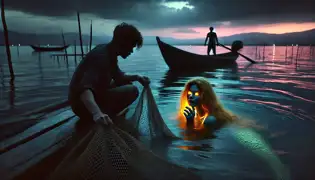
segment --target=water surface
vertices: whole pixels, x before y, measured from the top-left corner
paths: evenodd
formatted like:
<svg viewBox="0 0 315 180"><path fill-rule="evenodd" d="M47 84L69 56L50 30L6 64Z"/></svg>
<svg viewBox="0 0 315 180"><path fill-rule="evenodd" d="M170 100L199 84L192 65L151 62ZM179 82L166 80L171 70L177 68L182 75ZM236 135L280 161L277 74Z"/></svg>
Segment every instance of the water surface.
<svg viewBox="0 0 315 180"><path fill-rule="evenodd" d="M238 58L238 67L233 69L221 69L202 73L180 74L175 74L169 71L163 59L157 46L147 45L127 59L119 62L121 69L131 74L138 73L151 77L151 87L163 118L174 133L181 133L173 119L177 110L180 93L184 85L190 78L199 76L206 77L212 84L216 93L225 107L241 117L254 120L265 129L257 131L268 143L279 157L282 163L288 166L292 175L292 179L300 179L307 180L315 179L315 173L312 168L315 164L315 140L315 67L314 48L300 46L298 55L296 46L283 47L273 46L258 47L256 52L256 46L245 47L241 52L261 63L252 65L243 58ZM57 59L51 58L49 53L35 53L28 47L11 47L11 51L16 78L15 83L10 82L4 47L0 47L0 124L1 130L5 130L7 136L11 130L22 129L29 126L32 122L10 123L17 117L36 108L52 103L67 99L67 87L79 59L75 62L74 58L70 57L68 61L61 58ZM265 163L231 137L229 129L223 129L215 133L214 139L191 142L183 141L168 143L157 143L154 148L156 152L174 162L198 171L207 180L210 176L214 179L268 179L272 177L272 172ZM176 46L184 50L200 54L205 54L206 46ZM217 48L218 53L226 52L223 48ZM73 48L69 47L67 52L72 54Z"/></svg>

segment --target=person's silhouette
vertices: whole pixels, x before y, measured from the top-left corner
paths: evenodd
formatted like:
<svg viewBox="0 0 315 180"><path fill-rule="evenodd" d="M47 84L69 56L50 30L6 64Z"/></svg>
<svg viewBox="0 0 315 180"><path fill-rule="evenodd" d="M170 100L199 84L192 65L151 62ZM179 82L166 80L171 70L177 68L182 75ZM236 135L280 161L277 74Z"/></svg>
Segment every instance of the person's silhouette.
<svg viewBox="0 0 315 180"><path fill-rule="evenodd" d="M127 74L120 69L118 65L118 55L125 59L132 53L135 47L141 48L143 44L143 37L136 27L130 24L122 23L115 27L112 40L107 44L99 44L84 57L76 69L69 85L69 92L68 96L71 107L73 111L79 118L84 127L92 122L101 122L105 124L109 124L113 123L111 119L126 108L136 100L138 96L138 89L132 82L137 81L144 86L148 86L150 82L149 78L145 76Z"/></svg>
<svg viewBox="0 0 315 180"><path fill-rule="evenodd" d="M205 44L204 44L205 46L209 37L209 39L207 51L207 55L210 55L211 48L213 50L213 54L216 55L216 45L218 45L219 44L217 36L218 35L214 32L213 31L214 28L212 27L209 28L210 32L207 35L205 40Z"/></svg>

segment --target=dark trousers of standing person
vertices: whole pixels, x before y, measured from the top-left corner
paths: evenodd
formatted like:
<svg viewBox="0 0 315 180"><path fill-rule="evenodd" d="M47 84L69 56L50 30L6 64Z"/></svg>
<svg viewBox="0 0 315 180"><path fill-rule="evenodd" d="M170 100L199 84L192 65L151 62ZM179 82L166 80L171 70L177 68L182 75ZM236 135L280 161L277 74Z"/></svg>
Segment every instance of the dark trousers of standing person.
<svg viewBox="0 0 315 180"><path fill-rule="evenodd" d="M102 112L106 114L112 118L112 119L119 113L131 104L136 100L139 94L138 88L131 83L117 85L112 82L109 88L104 92L94 92L94 97L96 102L100 108ZM87 130L95 123L93 119L92 114L88 111L83 102L79 100L78 102L72 103L70 102L73 112L80 118L76 126L77 131L83 131Z"/></svg>
<svg viewBox="0 0 315 180"><path fill-rule="evenodd" d="M214 55L216 55L216 48L215 44L208 44L207 55L210 55L211 48L212 50Z"/></svg>

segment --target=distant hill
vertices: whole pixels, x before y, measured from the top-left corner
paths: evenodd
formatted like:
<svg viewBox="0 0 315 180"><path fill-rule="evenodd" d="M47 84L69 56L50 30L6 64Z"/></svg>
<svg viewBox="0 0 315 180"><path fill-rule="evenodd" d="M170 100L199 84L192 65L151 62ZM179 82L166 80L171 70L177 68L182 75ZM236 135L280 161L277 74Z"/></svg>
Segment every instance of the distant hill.
<svg viewBox="0 0 315 180"><path fill-rule="evenodd" d="M315 29L311 29L313 30L309 30L301 32L297 32L281 34L275 34L257 33L253 33L239 34L220 38L223 44L224 43L231 44L235 39L241 40L245 43L244 44L250 45L259 44L266 44L270 45L274 44L279 45L286 45L295 44L306 45L315 44Z"/></svg>
<svg viewBox="0 0 315 180"><path fill-rule="evenodd" d="M9 38L10 44L17 44L26 45L35 44L33 45L41 44L62 45L62 38L61 34L31 34L21 33L9 31ZM78 46L80 42L78 33L66 33L64 34L66 43L70 44L74 44L74 40ZM107 42L112 38L108 36L99 37L95 36L97 37L93 37L93 43L97 44ZM88 44L90 39L88 35L84 35L82 36L83 44ZM0 43L2 45L4 44L3 31L0 31L1 34Z"/></svg>
<svg viewBox="0 0 315 180"><path fill-rule="evenodd" d="M235 40L239 40L243 41L245 45L261 45L263 44L270 45L274 44L279 45L286 45L295 44L306 45L315 44L315 29L306 31L290 33L280 34L254 33L246 33L223 37L219 38L220 43L227 44L231 44ZM11 44L19 44L23 45L36 44L41 44L62 45L62 39L61 34L49 34L45 35L41 34L26 34L14 32L9 32L9 39ZM167 37L161 37L162 40L170 44L177 45L203 45L205 38L191 39L179 39ZM74 40L79 46L79 38L78 33L65 33L65 39L68 44L74 44ZM93 36L93 44L107 43L111 40L111 36L107 36ZM156 40L154 36L144 36L144 44L156 44ZM83 35L83 44L89 44L89 35ZM0 31L0 44L3 45L4 43L3 33L4 32Z"/></svg>

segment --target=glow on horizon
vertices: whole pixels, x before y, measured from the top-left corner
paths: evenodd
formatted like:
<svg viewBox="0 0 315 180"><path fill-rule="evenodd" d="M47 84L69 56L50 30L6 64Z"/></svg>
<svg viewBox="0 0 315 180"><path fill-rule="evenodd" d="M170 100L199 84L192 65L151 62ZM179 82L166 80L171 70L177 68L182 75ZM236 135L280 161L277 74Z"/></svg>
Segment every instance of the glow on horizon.
<svg viewBox="0 0 315 180"><path fill-rule="evenodd" d="M315 28L315 24L314 22L302 23L285 23L269 24L259 25L243 26L235 27L227 25L228 24L227 22L222 25L215 27L215 30L218 35L218 37L230 36L231 35L245 33L257 32L262 33L279 34L295 32L299 32L308 30L313 29ZM152 35L155 35L167 37L172 37L180 39L185 39L204 38L209 31L209 27L179 27L181 28L190 29L196 31L196 33L179 33L175 32L180 28L165 28L161 30L154 30L148 31L144 34Z"/></svg>
<svg viewBox="0 0 315 180"><path fill-rule="evenodd" d="M177 10L182 10L180 9L186 8L190 9L190 10L194 8L194 6L190 5L189 2L177 1L179 2L173 1L175 2L162 2L161 5L163 6Z"/></svg>
<svg viewBox="0 0 315 180"><path fill-rule="evenodd" d="M41 34L60 33L62 28L64 33L77 32L77 23L76 16L62 18L42 16L38 16L19 11L7 10L6 17L8 26L11 31L23 33L36 33ZM293 23L262 24L246 26L233 26L233 24L237 24L237 21L233 22L229 21L224 21L215 23L220 25L214 27L219 37L228 36L236 34L254 32L278 34L294 32L299 32L315 28L315 22ZM180 39L185 39L204 38L209 31L209 27L205 26L191 26L167 28L143 28L146 26L137 20L128 20L127 23L135 24L137 26L144 36L153 36L170 37ZM81 13L81 28L83 34L89 34L90 24L90 20L93 19L93 34L97 36L107 35L111 36L115 26L125 20L106 19L90 14ZM0 26L0 30L3 30L2 26ZM185 6L187 4L183 2ZM184 6L182 5L178 7Z"/></svg>

